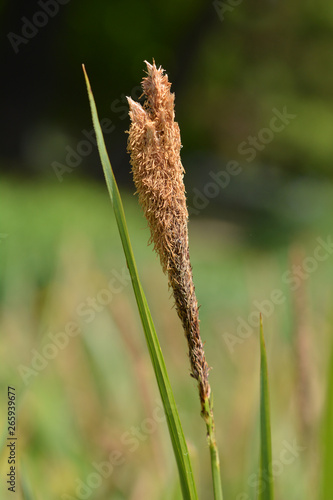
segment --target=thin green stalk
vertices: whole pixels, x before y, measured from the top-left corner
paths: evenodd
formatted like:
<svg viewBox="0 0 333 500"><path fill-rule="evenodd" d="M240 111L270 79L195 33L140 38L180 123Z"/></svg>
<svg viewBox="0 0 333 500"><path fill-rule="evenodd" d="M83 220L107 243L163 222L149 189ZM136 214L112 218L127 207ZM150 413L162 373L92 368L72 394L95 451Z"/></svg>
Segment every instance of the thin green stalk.
<svg viewBox="0 0 333 500"><path fill-rule="evenodd" d="M215 500L223 500L222 488L220 470L220 465L218 449L215 436L215 427L212 404L212 395L210 398L206 398L204 403L205 411L204 419L206 423L208 442L210 451L211 461L211 467L213 483L214 497Z"/></svg>

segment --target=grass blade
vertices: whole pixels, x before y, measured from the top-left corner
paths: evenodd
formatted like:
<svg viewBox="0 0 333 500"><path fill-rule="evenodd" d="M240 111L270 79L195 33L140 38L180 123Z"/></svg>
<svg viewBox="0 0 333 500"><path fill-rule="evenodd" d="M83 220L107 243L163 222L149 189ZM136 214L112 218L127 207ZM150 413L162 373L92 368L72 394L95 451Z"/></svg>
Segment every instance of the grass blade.
<svg viewBox="0 0 333 500"><path fill-rule="evenodd" d="M271 433L269 399L269 390L268 379L267 360L265 342L263 332L262 317L260 313L260 355L261 359L260 368L260 458L259 475L258 496L258 500L273 500L274 496L273 491L273 479L271 471L272 458Z"/></svg>
<svg viewBox="0 0 333 500"><path fill-rule="evenodd" d="M21 484L22 496L23 500L33 500L33 497L31 492L30 487L24 473L22 471L21 476Z"/></svg>
<svg viewBox="0 0 333 500"><path fill-rule="evenodd" d="M107 153L94 99L87 74L83 65L94 127L96 135L98 148L103 168L107 186L111 200L126 260L130 274L138 308L155 374L162 400L166 416L173 448L178 468L182 492L184 500L193 500L197 499L196 489L189 454L168 376L164 360L152 319L142 287L139 279L136 265L130 241L122 203L120 195Z"/></svg>
<svg viewBox="0 0 333 500"><path fill-rule="evenodd" d="M333 456L333 424L332 426L333 418L333 342L330 357L328 368L326 398L326 402L323 419L322 434L322 449L321 458L322 462L321 493L321 500L333 499L333 476L332 472Z"/></svg>

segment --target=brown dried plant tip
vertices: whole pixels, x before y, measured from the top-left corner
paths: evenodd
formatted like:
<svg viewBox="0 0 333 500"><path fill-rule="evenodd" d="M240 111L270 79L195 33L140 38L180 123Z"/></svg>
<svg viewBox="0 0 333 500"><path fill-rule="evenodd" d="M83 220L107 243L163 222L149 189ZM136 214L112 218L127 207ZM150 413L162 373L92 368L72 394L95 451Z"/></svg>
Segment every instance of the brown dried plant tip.
<svg viewBox="0 0 333 500"><path fill-rule="evenodd" d="M187 220L188 216L183 178L184 170L180 157L181 141L178 123L174 121L174 95L170 91L171 85L164 70L146 62L147 68L147 77L143 78L142 85L144 95L146 99L143 106L129 98L131 126L129 131L128 150L130 154L134 181L141 204L151 232L151 241L160 258L163 270L168 274L169 284L172 288L178 314L181 320L188 343L191 366L191 374L198 382L202 411L205 416L204 402L210 395L210 386L208 380L208 368L200 335L198 307L193 280L189 254Z"/></svg>

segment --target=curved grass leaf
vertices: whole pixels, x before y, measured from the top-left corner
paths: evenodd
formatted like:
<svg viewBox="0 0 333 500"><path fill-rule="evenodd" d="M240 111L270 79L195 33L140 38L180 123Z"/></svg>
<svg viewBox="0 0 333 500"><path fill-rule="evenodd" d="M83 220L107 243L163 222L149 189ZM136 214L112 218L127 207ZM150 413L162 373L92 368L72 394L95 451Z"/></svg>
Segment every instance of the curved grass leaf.
<svg viewBox="0 0 333 500"><path fill-rule="evenodd" d="M259 473L258 496L258 500L273 500L274 496L273 491L273 478L271 469L272 459L271 434L269 398L268 372L267 367L267 360L265 342L263 332L262 317L260 313L260 356L261 360L260 367L260 460Z"/></svg>
<svg viewBox="0 0 333 500"><path fill-rule="evenodd" d="M168 376L167 371L162 353L148 305L139 279L136 265L130 241L122 203L120 195L106 149L94 99L87 74L83 66L95 132L101 161L119 232L127 264L130 274L138 308L146 339L151 360L154 370L165 412L173 448L178 468L182 492L184 500L197 500L197 495L189 454Z"/></svg>

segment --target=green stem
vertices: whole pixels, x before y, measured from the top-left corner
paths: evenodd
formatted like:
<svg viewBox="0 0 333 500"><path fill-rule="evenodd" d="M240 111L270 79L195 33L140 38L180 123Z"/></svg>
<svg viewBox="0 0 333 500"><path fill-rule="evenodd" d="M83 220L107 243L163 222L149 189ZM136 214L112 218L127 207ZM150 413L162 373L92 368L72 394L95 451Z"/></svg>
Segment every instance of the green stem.
<svg viewBox="0 0 333 500"><path fill-rule="evenodd" d="M214 421L213 410L210 398L206 398L204 403L205 413L203 417L206 423L208 442L210 450L211 461L211 465L213 484L214 496L214 500L223 500L222 488L220 472L220 466L219 455L215 437L215 426Z"/></svg>

